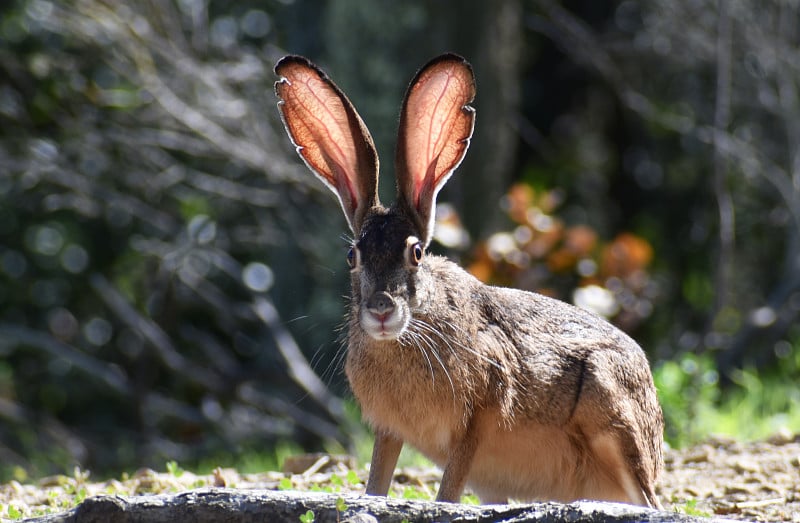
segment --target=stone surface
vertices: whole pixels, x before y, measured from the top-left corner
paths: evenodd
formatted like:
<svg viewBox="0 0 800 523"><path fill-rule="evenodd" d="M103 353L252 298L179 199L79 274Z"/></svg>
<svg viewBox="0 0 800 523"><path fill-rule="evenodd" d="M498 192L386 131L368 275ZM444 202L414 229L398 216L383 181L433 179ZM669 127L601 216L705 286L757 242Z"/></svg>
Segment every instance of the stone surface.
<svg viewBox="0 0 800 523"><path fill-rule="evenodd" d="M619 504L594 502L581 502L566 504L551 503L516 505L473 506L357 495L220 488L204 488L171 495L113 496L98 496L87 499L75 508L63 513L27 520L39 523L104 523L110 521L121 523L146 521L152 523L190 521L198 523L225 522L250 522L297 523L301 516L311 511L314 523L374 522L400 523L404 521L419 522L459 522L506 523L567 521L575 523L626 522L672 522L715 521L709 518L697 518L674 512L657 511Z"/></svg>

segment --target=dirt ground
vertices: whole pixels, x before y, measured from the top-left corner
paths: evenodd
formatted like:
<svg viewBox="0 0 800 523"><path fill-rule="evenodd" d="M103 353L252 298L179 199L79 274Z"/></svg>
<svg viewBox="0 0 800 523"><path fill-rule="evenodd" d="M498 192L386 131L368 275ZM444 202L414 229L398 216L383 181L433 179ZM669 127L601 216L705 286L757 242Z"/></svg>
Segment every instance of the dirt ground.
<svg viewBox="0 0 800 523"><path fill-rule="evenodd" d="M800 435L778 434L767 441L745 444L725 439L716 439L700 445L678 451L669 450L666 454L666 469L659 483L659 494L666 508L686 512L690 510L726 518L753 521L781 521L800 522Z"/></svg>
<svg viewBox="0 0 800 523"><path fill-rule="evenodd" d="M739 443L732 440L716 439L685 449L667 451L665 471L659 482L658 491L665 509L701 516L713 516L749 521L787 521L800 523L800 435L782 434L763 442ZM174 466L168 473L143 469L130 476L103 482L91 481L87 473L78 470L71 476L53 476L28 485L12 482L0 486L0 520L18 519L66 510L88 496L100 494L136 495L146 493L166 493L213 485L240 488L319 490L342 492L351 490L363 492L366 470L353 468L353 462L324 456L300 456L286 463L290 471L253 474L240 474L233 470L216 470L214 474L199 476ZM436 470L404 469L396 473L391 494L400 497L432 497L440 474Z"/></svg>

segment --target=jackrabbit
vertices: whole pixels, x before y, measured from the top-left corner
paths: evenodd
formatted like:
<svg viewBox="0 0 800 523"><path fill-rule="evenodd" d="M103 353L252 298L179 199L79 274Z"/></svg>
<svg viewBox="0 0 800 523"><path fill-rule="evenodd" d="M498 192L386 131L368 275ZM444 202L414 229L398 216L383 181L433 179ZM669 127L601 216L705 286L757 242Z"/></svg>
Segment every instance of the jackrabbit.
<svg viewBox="0 0 800 523"><path fill-rule="evenodd" d="M402 445L407 442L444 469L436 500L458 501L466 484L486 503L505 502L510 499L568 501L585 498L660 507L653 487L662 466L663 419L645 354L632 339L602 319L574 306L534 293L485 285L449 260L426 252L432 237L436 195L465 156L473 132L475 83L471 67L462 57L445 53L426 64L410 83L401 110L396 158L398 200L387 209L378 202L378 156L368 129L345 94L315 64L300 56L286 56L276 64L278 106L289 136L306 165L337 195L354 238L347 257L352 283L345 370L354 395L376 435L367 488L369 494L386 495Z"/></svg>

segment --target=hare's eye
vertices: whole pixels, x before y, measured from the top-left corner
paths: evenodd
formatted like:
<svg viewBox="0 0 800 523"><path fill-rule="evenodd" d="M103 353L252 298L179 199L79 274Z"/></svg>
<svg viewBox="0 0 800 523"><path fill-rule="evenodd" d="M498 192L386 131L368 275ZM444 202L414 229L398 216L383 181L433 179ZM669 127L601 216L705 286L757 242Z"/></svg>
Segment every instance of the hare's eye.
<svg viewBox="0 0 800 523"><path fill-rule="evenodd" d="M355 268L356 260L356 256L355 249L356 248L352 247L348 250L347 257L346 255L347 262L350 268Z"/></svg>
<svg viewBox="0 0 800 523"><path fill-rule="evenodd" d="M410 260L413 266L417 266L421 262L423 254L423 249L420 243L414 243L410 248Z"/></svg>

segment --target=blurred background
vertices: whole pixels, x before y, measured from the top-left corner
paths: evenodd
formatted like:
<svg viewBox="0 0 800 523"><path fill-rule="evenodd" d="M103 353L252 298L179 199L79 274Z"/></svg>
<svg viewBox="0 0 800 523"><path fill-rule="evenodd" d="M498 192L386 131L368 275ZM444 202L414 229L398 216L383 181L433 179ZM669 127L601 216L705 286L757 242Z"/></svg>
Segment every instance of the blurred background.
<svg viewBox="0 0 800 523"><path fill-rule="evenodd" d="M719 432L746 439L800 429L800 36L800 6L785 0L499 1L227 0L6 0L0 4L0 479L45 475L81 466L100 476L176 460L193 466L266 463L282 445L305 450L352 450L365 435L342 375L342 323L348 290L346 225L335 199L298 160L281 126L275 105L273 64L285 53L304 54L324 68L356 105L376 140L384 164L381 191L385 202L393 199L392 158L400 100L415 70L441 51L459 52L473 64L477 78L477 125L470 152L439 198L435 251L447 254L487 282L536 290L594 310L630 333L649 355L667 419L667 442L678 447Z"/></svg>

